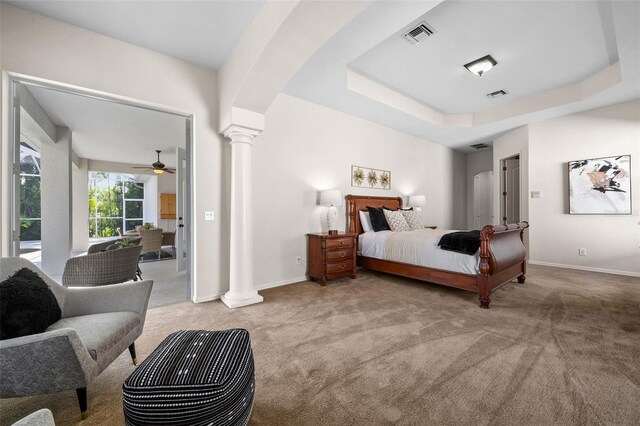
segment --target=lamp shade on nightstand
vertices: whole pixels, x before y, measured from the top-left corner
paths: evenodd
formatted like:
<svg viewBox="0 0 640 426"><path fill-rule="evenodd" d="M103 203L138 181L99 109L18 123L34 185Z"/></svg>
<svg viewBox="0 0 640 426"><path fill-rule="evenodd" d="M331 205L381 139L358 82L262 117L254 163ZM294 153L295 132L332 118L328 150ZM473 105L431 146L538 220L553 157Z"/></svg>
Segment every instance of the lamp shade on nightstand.
<svg viewBox="0 0 640 426"><path fill-rule="evenodd" d="M416 195L412 196L409 196L408 205L414 207L421 207L426 205L426 197L423 195Z"/></svg>
<svg viewBox="0 0 640 426"><path fill-rule="evenodd" d="M329 206L327 214L328 234L337 234L337 227L338 213L335 205L342 205L342 195L340 190L326 190L320 192L320 205Z"/></svg>
<svg viewBox="0 0 640 426"><path fill-rule="evenodd" d="M342 199L342 195L340 190L325 190L320 192L320 200L319 204L326 206L335 206L343 204Z"/></svg>

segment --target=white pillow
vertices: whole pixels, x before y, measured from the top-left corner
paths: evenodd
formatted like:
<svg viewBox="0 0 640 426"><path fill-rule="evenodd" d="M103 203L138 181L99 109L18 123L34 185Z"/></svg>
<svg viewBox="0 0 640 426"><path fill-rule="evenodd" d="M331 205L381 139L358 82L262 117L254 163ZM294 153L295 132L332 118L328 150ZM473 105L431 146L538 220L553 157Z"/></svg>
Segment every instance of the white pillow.
<svg viewBox="0 0 640 426"><path fill-rule="evenodd" d="M416 230L421 229L424 227L422 215L422 211L410 210L401 210L402 214L409 226L410 230Z"/></svg>
<svg viewBox="0 0 640 426"><path fill-rule="evenodd" d="M401 211L393 211L385 209L383 211L386 219L391 231L396 232L409 231L410 228Z"/></svg>
<svg viewBox="0 0 640 426"><path fill-rule="evenodd" d="M369 212L361 211L359 211L359 214L360 222L364 232L368 232L373 231L373 227L372 226L370 217Z"/></svg>

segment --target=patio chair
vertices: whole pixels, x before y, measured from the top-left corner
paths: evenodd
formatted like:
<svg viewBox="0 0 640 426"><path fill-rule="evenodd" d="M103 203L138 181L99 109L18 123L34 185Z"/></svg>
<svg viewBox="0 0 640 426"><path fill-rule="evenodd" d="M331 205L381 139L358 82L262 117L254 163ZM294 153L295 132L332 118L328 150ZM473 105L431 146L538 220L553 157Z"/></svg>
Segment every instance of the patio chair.
<svg viewBox="0 0 640 426"><path fill-rule="evenodd" d="M161 249L163 237L163 231L159 228L147 230L143 229L139 230L140 237L143 239L141 240L142 252L143 254L152 253L156 253L159 260L161 256Z"/></svg>
<svg viewBox="0 0 640 426"><path fill-rule="evenodd" d="M76 286L95 286L119 283L125 282L131 280L137 280L138 264L142 249L142 245L132 245L128 247L102 251L103 246L105 250L109 245L114 245L113 241L100 243L90 247L87 255L74 257L67 260L62 278L63 285L67 287Z"/></svg>
<svg viewBox="0 0 640 426"><path fill-rule="evenodd" d="M32 269L51 289L61 309L61 319L47 328L45 332L0 341L0 398L7 398L37 395L75 389L83 419L87 413L87 386L128 347L134 364L136 365L135 340L142 334L153 281L116 284L108 286L88 288L67 288L56 283L28 260L20 258L1 258L0 263L0 282L23 268Z"/></svg>

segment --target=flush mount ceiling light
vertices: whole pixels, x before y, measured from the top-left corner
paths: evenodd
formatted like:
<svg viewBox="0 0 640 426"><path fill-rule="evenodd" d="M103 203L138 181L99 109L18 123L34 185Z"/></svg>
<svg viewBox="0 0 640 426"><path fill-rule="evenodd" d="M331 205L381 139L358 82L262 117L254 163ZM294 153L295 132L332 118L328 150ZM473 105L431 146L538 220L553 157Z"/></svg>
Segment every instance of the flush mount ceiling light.
<svg viewBox="0 0 640 426"><path fill-rule="evenodd" d="M468 63L463 66L471 72L476 75L481 76L487 71L494 67L498 63L489 55L483 57Z"/></svg>

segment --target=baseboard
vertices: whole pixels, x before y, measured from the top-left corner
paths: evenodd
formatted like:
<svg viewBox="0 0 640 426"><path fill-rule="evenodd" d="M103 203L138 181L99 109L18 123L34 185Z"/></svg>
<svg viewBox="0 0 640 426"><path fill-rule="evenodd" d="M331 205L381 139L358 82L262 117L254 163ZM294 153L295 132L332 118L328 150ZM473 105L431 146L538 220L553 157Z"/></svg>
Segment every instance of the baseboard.
<svg viewBox="0 0 640 426"><path fill-rule="evenodd" d="M215 294L201 297L194 299L191 300L195 303L201 303L215 300L220 299L220 297L225 293L218 293L220 294Z"/></svg>
<svg viewBox="0 0 640 426"><path fill-rule="evenodd" d="M255 289L259 291L265 289L277 287L295 283L307 280L306 276L301 276L303 277L298 277L279 281L270 283L263 284L255 287ZM200 303L207 302L220 299L224 292L223 293L215 294L201 297L191 300L195 303Z"/></svg>
<svg viewBox="0 0 640 426"><path fill-rule="evenodd" d="M534 265L547 266L569 269L603 273L618 275L637 277L640 277L640 273L625 271L607 269L582 266L571 265L554 263L548 262L534 261L530 260L526 263Z"/></svg>
<svg viewBox="0 0 640 426"><path fill-rule="evenodd" d="M306 276L301 276L303 277L297 277L279 281L260 285L256 287L255 286L256 290L262 290L286 285L300 282L305 281L307 280Z"/></svg>

